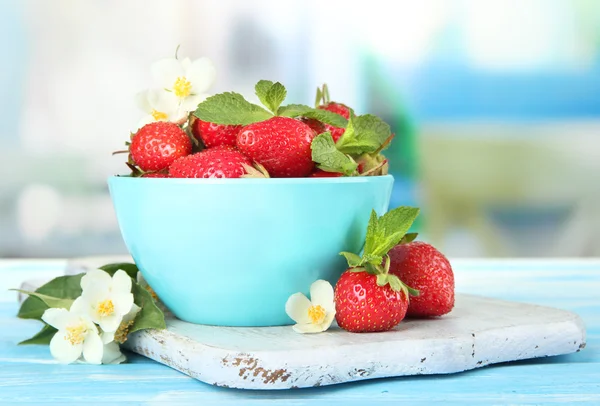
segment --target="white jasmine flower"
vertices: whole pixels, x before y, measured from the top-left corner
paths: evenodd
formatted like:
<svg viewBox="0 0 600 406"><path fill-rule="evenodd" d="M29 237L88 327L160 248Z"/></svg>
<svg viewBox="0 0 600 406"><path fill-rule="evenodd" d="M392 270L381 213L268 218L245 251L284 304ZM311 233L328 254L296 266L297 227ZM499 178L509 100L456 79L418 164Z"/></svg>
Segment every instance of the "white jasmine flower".
<svg viewBox="0 0 600 406"><path fill-rule="evenodd" d="M103 344L96 326L90 318L84 314L79 314L69 310L56 308L46 309L41 319L58 330L50 342L50 351L53 357L62 363L67 364L74 362L83 357L85 361L91 364L100 364L103 357Z"/></svg>
<svg viewBox="0 0 600 406"><path fill-rule="evenodd" d="M187 112L181 109L179 99L172 93L156 89L139 92L135 97L136 103L141 110L147 114L140 121L137 126L136 130L147 124L158 121L166 121L180 124L187 119Z"/></svg>
<svg viewBox="0 0 600 406"><path fill-rule="evenodd" d="M317 280L310 286L310 301L303 293L296 293L290 296L286 303L286 312L297 324L293 326L294 331L301 333L315 333L322 332L328 329L332 323L335 315L334 291L332 285L328 282L324 280Z"/></svg>
<svg viewBox="0 0 600 406"><path fill-rule="evenodd" d="M102 360L102 364L119 364L125 361L126 357L122 354L120 350L120 346L115 342L111 342L104 345Z"/></svg>
<svg viewBox="0 0 600 406"><path fill-rule="evenodd" d="M115 332L119 328L124 316L129 313L134 305L134 298L131 292L132 285L132 281L125 271L119 270L112 277L105 271L98 269L90 271L81 279L82 295L74 301L71 307L71 311L88 316L93 322L99 325L103 332Z"/></svg>
<svg viewBox="0 0 600 406"><path fill-rule="evenodd" d="M155 80L165 91L170 93L178 99L180 110L187 112L195 110L198 104L204 100L208 96L207 92L214 82L216 75L216 69L213 63L209 58L204 57L191 61L188 57L181 60L174 58L164 58L154 63L151 67L151 71Z"/></svg>

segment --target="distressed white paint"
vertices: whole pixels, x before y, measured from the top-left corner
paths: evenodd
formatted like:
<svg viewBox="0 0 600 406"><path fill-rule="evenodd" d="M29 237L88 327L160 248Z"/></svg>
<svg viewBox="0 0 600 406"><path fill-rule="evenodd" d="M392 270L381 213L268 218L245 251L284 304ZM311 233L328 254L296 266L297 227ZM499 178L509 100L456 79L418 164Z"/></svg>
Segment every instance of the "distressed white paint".
<svg viewBox="0 0 600 406"><path fill-rule="evenodd" d="M405 320L392 332L366 334L351 334L334 327L325 333L313 335L301 335L292 331L291 327L251 328L215 327L192 324L169 318L167 330L139 332L125 344L129 349L176 369L197 379L214 385L252 389L279 389L320 386L374 378L426 374L443 374L464 371L495 363L576 352L585 346L585 330L582 322L576 314L551 308L459 294L454 312L442 318L426 320Z"/></svg>

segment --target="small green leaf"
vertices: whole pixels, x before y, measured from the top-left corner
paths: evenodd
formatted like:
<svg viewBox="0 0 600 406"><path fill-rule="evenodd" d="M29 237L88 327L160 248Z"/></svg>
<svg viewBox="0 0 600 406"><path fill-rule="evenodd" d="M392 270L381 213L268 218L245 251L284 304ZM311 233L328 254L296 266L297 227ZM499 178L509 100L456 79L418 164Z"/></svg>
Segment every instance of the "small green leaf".
<svg viewBox="0 0 600 406"><path fill-rule="evenodd" d="M311 145L312 153L312 159L318 166L321 169L328 172L338 172L350 176L356 173L357 165L352 158L338 151L331 135L329 132L325 132L314 138Z"/></svg>
<svg viewBox="0 0 600 406"><path fill-rule="evenodd" d="M355 268L350 268L349 271L355 273L364 272L367 270L363 267L353 267Z"/></svg>
<svg viewBox="0 0 600 406"><path fill-rule="evenodd" d="M353 253L349 252L341 252L340 255L344 256L346 259L350 267L356 267L360 265L362 261L361 257Z"/></svg>
<svg viewBox="0 0 600 406"><path fill-rule="evenodd" d="M218 124L235 125L246 125L257 122L264 121L274 116L261 107L251 103L245 100L242 95L232 92L224 92L226 93L217 94L208 98L198 105L194 115L201 120Z"/></svg>
<svg viewBox="0 0 600 406"><path fill-rule="evenodd" d="M70 299L64 299L50 296L34 292L17 289L9 289L15 291L35 297L41 300L50 308L60 308L69 309L71 306L74 300Z"/></svg>
<svg viewBox="0 0 600 406"><path fill-rule="evenodd" d="M278 115L286 117L303 117L312 118L320 121L323 123L332 125L341 128L346 128L348 121L340 115L326 110L318 109L314 109L308 106L299 104L291 104L279 107Z"/></svg>
<svg viewBox="0 0 600 406"><path fill-rule="evenodd" d="M287 92L284 86L280 83L276 81L269 90L266 96L267 102L266 106L274 113L272 114L277 114L279 108L281 104L285 99Z"/></svg>
<svg viewBox="0 0 600 406"><path fill-rule="evenodd" d="M133 324L129 330L129 334L139 330L148 329L165 329L166 325L163 312L158 307L149 292L138 284L134 282L132 285L132 292L134 296L134 303L140 307L141 309L134 320Z"/></svg>
<svg viewBox="0 0 600 406"><path fill-rule="evenodd" d="M114 263L110 264L104 265L98 269L104 270L112 276L117 272L115 271L121 270L125 271L129 276L135 280L139 271L137 266L133 263Z"/></svg>
<svg viewBox="0 0 600 406"><path fill-rule="evenodd" d="M359 116L351 117L344 133L337 142L337 146L340 151L349 154L355 154L372 153L378 150L382 145L391 135L391 130L388 124L376 116L369 114Z"/></svg>
<svg viewBox="0 0 600 406"><path fill-rule="evenodd" d="M415 220L419 213L419 209L405 206L401 206L388 212L379 218L377 218L373 211L368 225L364 256L368 255L383 256L392 248L400 242Z"/></svg>
<svg viewBox="0 0 600 406"><path fill-rule="evenodd" d="M402 239L400 242L400 244L408 243L413 241L417 238L418 234L419 233L407 233Z"/></svg>
<svg viewBox="0 0 600 406"><path fill-rule="evenodd" d="M54 279L37 289L35 292L41 294L57 298L68 299L75 299L80 296L82 292L80 284L84 273L76 275L61 276ZM17 316L24 319L34 319L41 320L42 314L50 307L37 297L30 296L22 303Z"/></svg>
<svg viewBox="0 0 600 406"><path fill-rule="evenodd" d="M255 86L255 93L263 105L267 106L267 95L270 89L273 85L273 82L268 80L259 80Z"/></svg>
<svg viewBox="0 0 600 406"><path fill-rule="evenodd" d="M390 285L391 289L397 292L402 290L405 286L400 280L397 276L391 274L387 274L387 283Z"/></svg>
<svg viewBox="0 0 600 406"><path fill-rule="evenodd" d="M45 324L43 328L36 334L32 337L26 340L19 342L18 345L28 345L33 344L48 345L53 337L57 332L58 330L53 327L49 325Z"/></svg>
<svg viewBox="0 0 600 406"><path fill-rule="evenodd" d="M379 275L378 273L376 277L377 281L377 285L380 286L384 286L388 284L388 276L390 275L381 273Z"/></svg>

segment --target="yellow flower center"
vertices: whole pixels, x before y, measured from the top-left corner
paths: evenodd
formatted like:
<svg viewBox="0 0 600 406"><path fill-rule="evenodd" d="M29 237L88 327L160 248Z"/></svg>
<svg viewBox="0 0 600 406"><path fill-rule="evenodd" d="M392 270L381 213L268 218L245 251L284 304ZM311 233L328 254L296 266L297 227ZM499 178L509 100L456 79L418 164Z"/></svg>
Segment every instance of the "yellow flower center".
<svg viewBox="0 0 600 406"><path fill-rule="evenodd" d="M184 77L178 77L175 82L173 86L173 91L176 96L180 98L183 98L188 96L191 94L192 86L190 82Z"/></svg>
<svg viewBox="0 0 600 406"><path fill-rule="evenodd" d="M113 300L108 299L104 301L103 301L98 304L97 311L99 315L104 316L109 316L113 314L114 312L114 305L112 301Z"/></svg>
<svg viewBox="0 0 600 406"><path fill-rule="evenodd" d="M322 306L318 305L314 306L311 306L308 310L308 316L313 324L320 324L324 321L326 314L325 310Z"/></svg>
<svg viewBox="0 0 600 406"><path fill-rule="evenodd" d="M69 341L71 345L74 345L83 343L87 330L86 326L82 324L68 327L66 329L67 333L64 338Z"/></svg>
<svg viewBox="0 0 600 406"><path fill-rule="evenodd" d="M167 114L156 110L152 110L151 114L155 121L167 120L168 116Z"/></svg>

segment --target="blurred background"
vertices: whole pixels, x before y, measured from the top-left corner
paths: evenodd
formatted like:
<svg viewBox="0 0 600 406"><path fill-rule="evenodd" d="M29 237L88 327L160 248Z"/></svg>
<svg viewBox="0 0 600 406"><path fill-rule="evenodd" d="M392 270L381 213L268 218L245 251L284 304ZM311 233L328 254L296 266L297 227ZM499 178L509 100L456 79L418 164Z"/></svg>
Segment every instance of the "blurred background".
<svg viewBox="0 0 600 406"><path fill-rule="evenodd" d="M57 257L125 253L106 185L107 176L127 172L122 156L111 157L111 152L120 149L143 113L137 110L132 96L151 85L150 64L159 58L172 56L180 43L179 57L210 56L218 67L218 79L211 92L235 90L252 99L254 83L260 79L280 80L288 89L288 101L312 104L316 87L327 81L333 99L353 106L358 113L375 113L390 123L397 136L388 153L396 183L391 205L416 204L423 208L417 231L453 257L551 257L600 256L600 2L595 0L495 0L349 1L143 0L0 0L0 224L0 257Z"/></svg>

